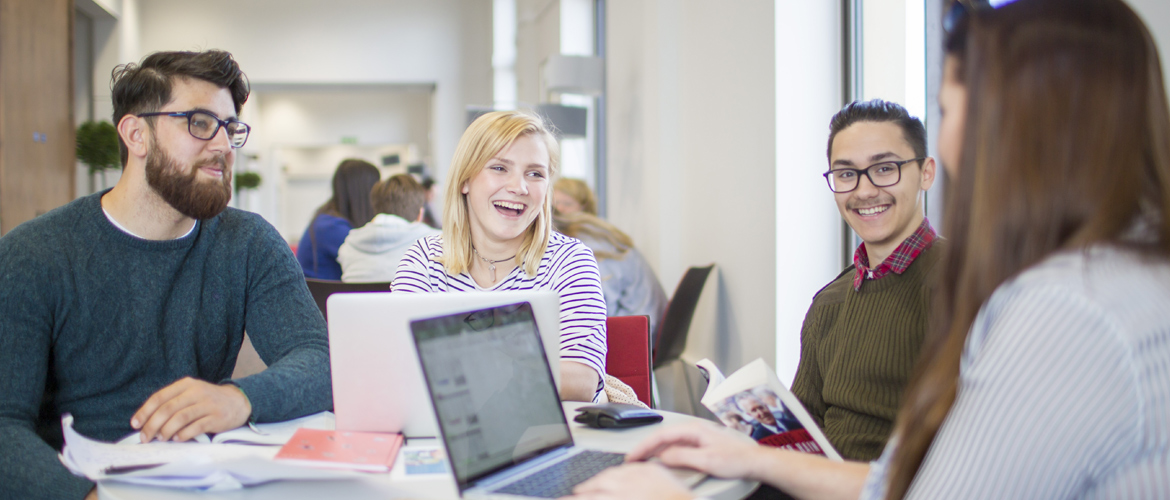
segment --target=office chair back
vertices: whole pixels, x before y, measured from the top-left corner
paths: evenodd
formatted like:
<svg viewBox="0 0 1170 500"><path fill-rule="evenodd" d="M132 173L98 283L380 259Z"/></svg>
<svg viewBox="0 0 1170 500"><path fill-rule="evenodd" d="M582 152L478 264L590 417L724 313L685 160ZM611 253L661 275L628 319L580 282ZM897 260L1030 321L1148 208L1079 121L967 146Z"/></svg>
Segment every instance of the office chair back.
<svg viewBox="0 0 1170 500"><path fill-rule="evenodd" d="M305 278L308 288L323 316L327 320L326 302L329 296L334 293L375 292L390 292L390 282L354 283L345 283L340 281L330 280L324 280L312 278Z"/></svg>
<svg viewBox="0 0 1170 500"><path fill-rule="evenodd" d="M633 388L638 400L653 408L651 382L649 318L645 316L619 316L606 318L607 342L606 372Z"/></svg>
<svg viewBox="0 0 1170 500"><path fill-rule="evenodd" d="M679 359L685 348L689 329L705 283L714 267L714 264L702 267L691 267L685 273L668 304L654 344L653 367L656 369L675 359Z"/></svg>

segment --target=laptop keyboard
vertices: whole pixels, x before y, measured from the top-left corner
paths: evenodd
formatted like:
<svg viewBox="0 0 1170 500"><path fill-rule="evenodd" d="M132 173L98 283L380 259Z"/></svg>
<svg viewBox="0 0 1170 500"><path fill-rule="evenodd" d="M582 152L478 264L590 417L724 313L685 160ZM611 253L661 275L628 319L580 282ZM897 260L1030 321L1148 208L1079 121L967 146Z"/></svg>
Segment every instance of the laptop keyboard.
<svg viewBox="0 0 1170 500"><path fill-rule="evenodd" d="M571 494L573 487L595 475L604 469L621 464L625 458L623 454L586 450L560 462L556 463L522 479L494 491L498 493L545 498L557 498Z"/></svg>

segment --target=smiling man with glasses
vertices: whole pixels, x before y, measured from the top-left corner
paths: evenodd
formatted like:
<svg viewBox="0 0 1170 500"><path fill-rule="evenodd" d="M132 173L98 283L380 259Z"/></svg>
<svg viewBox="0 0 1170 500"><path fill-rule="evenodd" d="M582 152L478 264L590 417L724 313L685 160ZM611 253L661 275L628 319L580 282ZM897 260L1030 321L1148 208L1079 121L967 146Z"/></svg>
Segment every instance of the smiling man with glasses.
<svg viewBox="0 0 1170 500"><path fill-rule="evenodd" d="M817 294L803 324L801 360L792 389L825 431L826 436L843 457L855 460L876 460L889 437L905 385L909 379L927 327L928 285L941 252L934 230L924 216L924 194L934 181L936 167L934 159L927 156L924 125L898 104L875 100L850 103L831 119L828 146L829 169L823 173L843 218L864 242L854 252L854 263Z"/></svg>
<svg viewBox="0 0 1170 500"><path fill-rule="evenodd" d="M254 422L279 421L329 409L332 403L325 323L308 292L299 266L277 231L256 214L228 208L236 150L245 144L251 129L237 117L249 94L248 82L231 55L223 51L157 53L114 70L112 96L124 174L112 189L81 198L17 227L0 240L0 382L0 432L6 443L0 454L0 498L96 498L92 483L67 471L56 457L62 444L61 415L71 412L77 432L111 442L137 430L143 439L186 441L202 433L216 433ZM252 376L231 379L245 328L268 369Z"/></svg>

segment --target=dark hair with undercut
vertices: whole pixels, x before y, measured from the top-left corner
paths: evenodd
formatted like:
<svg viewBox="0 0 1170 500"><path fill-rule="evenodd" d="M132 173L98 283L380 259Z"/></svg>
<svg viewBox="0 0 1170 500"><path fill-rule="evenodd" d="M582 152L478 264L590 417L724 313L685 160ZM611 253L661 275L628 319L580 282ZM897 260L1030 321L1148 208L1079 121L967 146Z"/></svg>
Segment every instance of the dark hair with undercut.
<svg viewBox="0 0 1170 500"><path fill-rule="evenodd" d="M246 76L230 53L218 49L199 52L156 52L146 57L138 64L131 63L119 65L112 72L111 84L113 107L113 122L116 126L125 115L159 111L162 106L171 101L173 84L176 78L187 78L203 80L229 90L237 116L250 93L250 86ZM127 162L128 150L119 136L119 150L123 168Z"/></svg>
<svg viewBox="0 0 1170 500"><path fill-rule="evenodd" d="M916 117L912 116L904 107L896 103L879 99L874 99L867 101L855 101L850 103L832 117L830 124L830 134L826 153L830 161L834 139L839 132L858 122L890 122L901 128L904 138L913 150L915 157L922 158L927 156L926 133L923 123ZM920 167L923 162L918 162Z"/></svg>
<svg viewBox="0 0 1170 500"><path fill-rule="evenodd" d="M418 221L422 209L426 201L426 188L418 182L409 174L398 174L391 177L374 185L370 194L370 202L375 212L395 215L411 222Z"/></svg>

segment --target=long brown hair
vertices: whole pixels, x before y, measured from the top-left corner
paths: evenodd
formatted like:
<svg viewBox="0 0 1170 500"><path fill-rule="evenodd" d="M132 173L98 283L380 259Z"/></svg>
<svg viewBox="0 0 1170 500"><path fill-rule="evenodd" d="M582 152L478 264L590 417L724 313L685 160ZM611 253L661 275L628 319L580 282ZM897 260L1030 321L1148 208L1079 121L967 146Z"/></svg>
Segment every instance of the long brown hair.
<svg viewBox="0 0 1170 500"><path fill-rule="evenodd" d="M314 272L318 269L318 257L316 227L319 215L329 215L345 219L353 229L366 225L376 214L370 202L370 191L380 178L380 171L372 164L363 160L350 158L342 161L336 169L332 179L332 197L318 208L309 224L309 233Z"/></svg>
<svg viewBox="0 0 1170 500"><path fill-rule="evenodd" d="M980 308L999 285L1053 253L1103 243L1131 247L1164 259L1170 256L1170 118L1156 45L1139 17L1120 0L1021 0L993 10L972 13L947 38L948 55L958 63L968 100L957 178L948 183L945 225L951 244L944 258L931 330L894 429L899 442L891 463L888 499L903 498L958 394L960 361L969 330ZM1127 239L1126 232L1143 220L1153 226L1152 239Z"/></svg>

